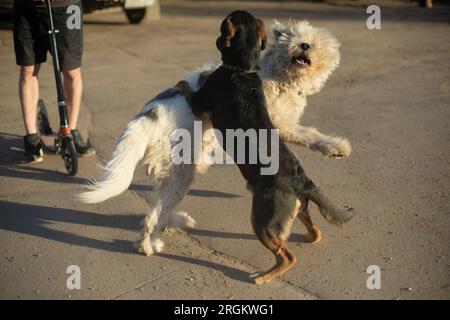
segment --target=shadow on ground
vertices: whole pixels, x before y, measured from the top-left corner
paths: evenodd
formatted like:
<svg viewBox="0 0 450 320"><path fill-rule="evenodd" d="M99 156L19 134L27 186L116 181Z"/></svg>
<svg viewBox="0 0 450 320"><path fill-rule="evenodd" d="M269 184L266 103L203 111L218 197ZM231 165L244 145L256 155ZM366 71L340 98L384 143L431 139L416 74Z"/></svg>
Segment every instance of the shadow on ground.
<svg viewBox="0 0 450 320"><path fill-rule="evenodd" d="M232 279L243 282L252 283L254 282L249 278L249 273L241 270L224 265L196 258L188 257L164 253L158 253L157 256L172 260L178 261L191 264L213 269L223 273L226 276Z"/></svg>
<svg viewBox="0 0 450 320"><path fill-rule="evenodd" d="M31 235L55 241L96 249L115 252L130 253L134 253L133 245L132 241L115 240L110 242L94 239L64 231L54 229L55 225L61 223L67 223L88 226L129 230L137 232L140 228L140 222L144 216L140 215L118 214L103 214L63 208L55 208L51 207L16 203L4 201L0 201L0 229ZM214 231L198 229L191 229L188 234L199 236L203 236L221 238L251 240L257 240L256 236L251 234ZM296 234L291 237L289 241L301 242L304 236Z"/></svg>
<svg viewBox="0 0 450 320"><path fill-rule="evenodd" d="M0 201L0 229L36 236L42 238L78 246L115 252L130 253L135 253L132 241L116 240L109 242L91 238L55 229L60 227L56 223L70 223L82 225L101 227L116 228L131 230L138 230L140 221L143 216L119 215L106 215L62 208L56 208L41 206Z"/></svg>
<svg viewBox="0 0 450 320"><path fill-rule="evenodd" d="M40 164L34 165L21 165L21 159L23 152L23 137L15 134L0 132L0 176L5 177L17 178L44 181L48 182L81 185L85 185L89 179L84 178L68 176L65 172L61 172L40 167ZM240 197L239 195L222 192L196 189L192 189L188 192L188 196L212 198L210 197L223 198L236 198ZM145 191L152 192L155 188L148 184L131 184L129 189L135 191ZM57 155L46 155L50 157L60 157Z"/></svg>
<svg viewBox="0 0 450 320"><path fill-rule="evenodd" d="M89 226L113 228L132 230L138 231L140 221L143 216L136 216L119 214L109 215L85 212L77 210L23 204L0 201L0 229L30 235L71 245L97 249L115 253L136 254L133 241L115 239L110 242L92 238L57 229L61 228L60 223L69 223ZM164 258L197 265L217 270L229 277L240 281L249 282L248 273L240 270L223 265L200 259L164 253L160 253L159 256ZM246 238L250 235L237 235L233 234L232 237ZM214 231L207 234L213 235ZM223 233L219 236L225 237Z"/></svg>

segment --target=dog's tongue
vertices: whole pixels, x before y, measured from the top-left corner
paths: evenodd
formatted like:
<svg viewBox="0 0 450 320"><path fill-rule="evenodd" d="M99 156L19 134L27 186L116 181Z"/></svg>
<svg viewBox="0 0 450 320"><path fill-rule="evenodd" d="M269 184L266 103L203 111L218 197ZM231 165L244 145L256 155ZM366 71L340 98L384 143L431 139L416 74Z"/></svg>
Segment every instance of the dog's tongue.
<svg viewBox="0 0 450 320"><path fill-rule="evenodd" d="M311 60L309 60L308 56L305 55L305 54L301 54L296 57L294 57L294 60L296 64L302 67L307 67L311 65Z"/></svg>
<svg viewBox="0 0 450 320"><path fill-rule="evenodd" d="M306 66L311 65L311 61L304 55L301 55L297 57L296 56L295 61L296 63L302 66Z"/></svg>

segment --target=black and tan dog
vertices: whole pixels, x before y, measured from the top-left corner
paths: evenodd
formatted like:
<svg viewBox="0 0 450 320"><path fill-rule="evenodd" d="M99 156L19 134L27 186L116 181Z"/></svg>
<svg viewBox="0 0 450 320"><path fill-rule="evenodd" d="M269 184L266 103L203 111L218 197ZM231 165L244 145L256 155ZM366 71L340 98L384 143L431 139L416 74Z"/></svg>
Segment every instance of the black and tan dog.
<svg viewBox="0 0 450 320"><path fill-rule="evenodd" d="M260 55L260 51L264 49L266 41L263 22L244 11L234 11L221 24L221 35L215 43L222 54L223 65L211 74L199 91L193 92L186 80L177 83L196 115L211 112L213 127L221 132L224 138L223 148L227 151L226 129L266 129L269 136L274 128L267 112L262 82L257 73ZM250 189L253 193L252 215L251 219L253 228L260 241L275 255L276 265L254 279L257 284L267 283L288 270L296 263L296 258L287 246L286 242L289 236L294 218L298 217L308 230L308 237L312 243L320 238L320 230L312 223L308 210L308 201L310 200L317 204L322 215L331 223L341 224L351 219L353 212L348 210L338 210L333 205L305 174L299 162L283 142L279 140L279 171L273 175L262 175L261 170L264 166L258 157L257 164L238 164L240 170L247 181ZM255 146L247 142L245 149L245 159L249 160L249 154ZM234 149L232 156L236 161L238 151ZM259 140L255 147L261 148ZM267 141L271 141L270 136Z"/></svg>

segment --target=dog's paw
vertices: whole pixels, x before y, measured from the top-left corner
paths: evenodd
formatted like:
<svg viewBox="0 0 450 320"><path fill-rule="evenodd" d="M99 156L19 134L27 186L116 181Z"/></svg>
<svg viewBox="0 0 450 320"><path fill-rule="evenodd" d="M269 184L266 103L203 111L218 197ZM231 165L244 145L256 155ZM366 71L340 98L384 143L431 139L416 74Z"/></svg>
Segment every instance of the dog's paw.
<svg viewBox="0 0 450 320"><path fill-rule="evenodd" d="M256 273L249 274L249 277L250 281L254 282L254 283L259 285L271 282L273 279L272 277L267 275L267 273L258 272L254 272Z"/></svg>
<svg viewBox="0 0 450 320"><path fill-rule="evenodd" d="M164 246L164 242L162 240L158 239L151 241L151 245L152 251L157 253L161 252Z"/></svg>
<svg viewBox="0 0 450 320"><path fill-rule="evenodd" d="M319 228L318 228L314 225L313 224L311 228L305 235L305 240L304 242L312 244L319 243L321 239L321 232Z"/></svg>
<svg viewBox="0 0 450 320"><path fill-rule="evenodd" d="M250 281L254 283L259 285L264 283L262 273L258 272L254 272L256 273L252 273L248 276Z"/></svg>
<svg viewBox="0 0 450 320"><path fill-rule="evenodd" d="M147 256L150 256L154 254L154 249L153 251L152 245L150 241L150 239L151 238L143 236L145 237L142 237L137 241L136 246L138 253L140 253Z"/></svg>
<svg viewBox="0 0 450 320"><path fill-rule="evenodd" d="M313 144L313 149L318 150L326 156L330 158L334 158L337 159L350 156L352 150L350 144L348 140L344 138L334 137L330 137L329 139L323 140L318 141Z"/></svg>
<svg viewBox="0 0 450 320"><path fill-rule="evenodd" d="M272 278L265 275L259 275L255 277L253 277L254 284L260 285L268 283L272 281Z"/></svg>
<svg viewBox="0 0 450 320"><path fill-rule="evenodd" d="M147 256L151 256L155 253L157 253L161 252L164 246L164 242L160 239L156 239L152 241L149 234L145 232L144 232L138 240L135 245L138 252Z"/></svg>
<svg viewBox="0 0 450 320"><path fill-rule="evenodd" d="M170 218L168 225L171 227L176 228L184 229L189 228L194 228L196 224L196 221L184 211L178 211L171 215Z"/></svg>
<svg viewBox="0 0 450 320"><path fill-rule="evenodd" d="M306 234L305 235L305 241L306 243L315 244L320 242L321 238L320 232L319 234L312 234L308 233Z"/></svg>
<svg viewBox="0 0 450 320"><path fill-rule="evenodd" d="M158 239L151 241L149 237L144 237L140 239L136 242L136 247L139 253L149 256L154 255L152 254L157 253L161 252L164 246L164 242L162 240Z"/></svg>

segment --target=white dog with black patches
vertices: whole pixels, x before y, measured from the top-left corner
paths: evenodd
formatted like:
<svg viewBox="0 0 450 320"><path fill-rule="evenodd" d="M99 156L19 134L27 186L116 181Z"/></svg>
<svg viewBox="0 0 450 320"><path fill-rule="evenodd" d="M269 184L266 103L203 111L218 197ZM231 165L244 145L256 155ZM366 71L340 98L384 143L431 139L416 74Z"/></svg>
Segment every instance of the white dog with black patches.
<svg viewBox="0 0 450 320"><path fill-rule="evenodd" d="M196 172L206 172L208 164L204 162L199 164L173 164L171 156L174 143L169 138L176 129L184 128L193 134L195 117L182 94L167 98L156 98L149 102L128 125L118 141L111 159L106 166L101 177L89 185L89 190L80 194L79 199L86 203L97 203L118 195L127 189L131 183L137 163L141 160L147 167L147 173L158 182L157 202L144 219L142 233L137 245L139 252L148 255L161 251L164 244L159 238L160 232L167 226L182 228L195 226L195 220L186 213L174 210L189 190ZM339 41L326 29L313 27L306 21L290 21L287 26L275 21L272 27L276 39L262 58L260 75L263 80L269 114L273 123L280 131L280 135L283 140L301 145L320 152L329 157L341 157L350 155L351 149L349 142L343 138L324 135L314 128L301 126L299 122L307 103L307 96L319 92L332 72L336 69L340 61ZM190 74L186 79L194 90L198 90L200 82L218 66L209 64ZM203 150L212 150L204 146L218 143L212 134L203 137ZM203 131L210 127L209 119L203 119ZM206 159L209 155L204 151L200 158Z"/></svg>

